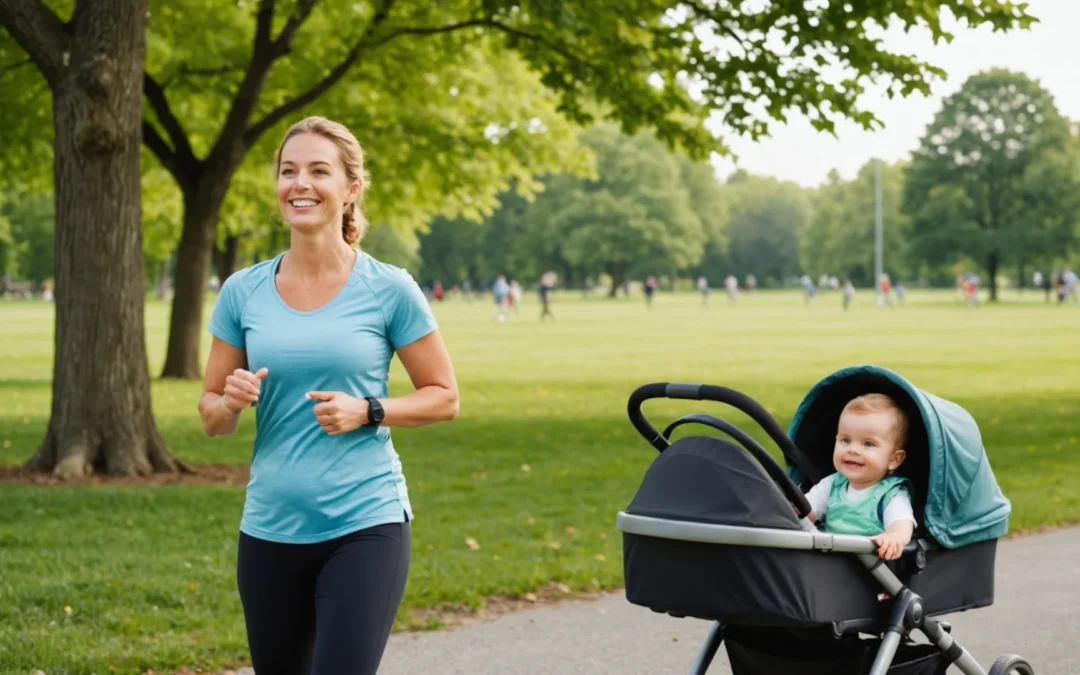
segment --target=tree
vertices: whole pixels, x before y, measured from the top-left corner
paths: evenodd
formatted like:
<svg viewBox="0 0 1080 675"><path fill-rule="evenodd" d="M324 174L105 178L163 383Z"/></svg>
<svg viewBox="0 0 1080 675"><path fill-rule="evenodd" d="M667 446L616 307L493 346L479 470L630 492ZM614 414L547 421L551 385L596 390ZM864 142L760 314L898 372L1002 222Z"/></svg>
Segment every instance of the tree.
<svg viewBox="0 0 1080 675"><path fill-rule="evenodd" d="M799 256L802 269L815 279L822 274L836 275L841 278L849 278L857 285L874 285L874 265L875 164L880 160L872 160L860 168L854 181L843 181L834 171L827 184L818 189L812 199L813 215L801 239ZM911 270L905 250L910 220L901 212L905 169L899 164L885 164L882 168L883 261L885 269L896 282L908 278Z"/></svg>
<svg viewBox="0 0 1080 675"><path fill-rule="evenodd" d="M55 195L56 319L51 416L44 441L26 466L65 477L82 475L99 468L113 474L142 475L157 471L174 471L182 467L164 445L153 419L144 336L144 304L140 210L140 103L142 92L146 0L82 0L66 24L39 1L0 0L0 22L25 52L47 82L53 101Z"/></svg>
<svg viewBox="0 0 1080 675"><path fill-rule="evenodd" d="M589 131L582 138L596 155L596 177L591 179L565 175L553 177L525 216L538 236L558 245L561 256L573 266L603 271L612 277L612 295L634 266L639 271L652 273L685 269L699 262L706 235L692 206L690 192L682 180L682 171L677 159L657 138L643 133L629 138L610 126L600 126Z"/></svg>
<svg viewBox="0 0 1080 675"><path fill-rule="evenodd" d="M996 69L970 77L959 91L946 99L914 154L905 189L904 208L912 217L912 246L929 261L936 262L965 255L979 262L986 273L992 302L997 300L997 277L1002 264L1049 252L1054 240L1056 204L1039 204L1036 195L1045 190L1041 182L1052 185L1068 184L1067 162L1052 162L1051 155L1069 144L1069 124L1060 114L1048 92L1024 74Z"/></svg>
<svg viewBox="0 0 1080 675"><path fill-rule="evenodd" d="M481 58L497 71L514 53L559 99L559 111L565 118L584 125L598 116L620 121L628 133L652 127L659 138L700 158L725 147L701 122L716 110L732 132L761 137L793 107L809 115L816 128L830 130L837 118L853 118L869 128L879 121L857 104L867 78L889 83L888 95L928 92L929 80L943 72L912 57L885 52L873 32L896 17L903 26L927 25L937 40L951 38L939 21L943 9L972 26L988 23L1002 29L1028 25L1032 18L1010 0L929 0L915 4L901 0L866 3L771 3L756 13L704 0L665 3L654 1L452 0L435 4L422 0L263 0L207 10L206 0L187 0L158 5L151 19L150 66L147 70L145 142L175 178L184 195L183 232L179 241L177 288L164 375L187 377L197 374L202 298L220 213L231 178L258 141L316 103L333 110L331 100L348 105L354 128L376 130L411 148L416 137L412 119L394 114L402 97L426 103L442 101L468 77L461 66ZM473 156L489 149L468 133L464 144L437 120L421 119L422 172L434 181L466 175L453 160L466 148ZM827 82L819 74L829 64L846 75ZM488 111L484 127L511 129ZM541 164L518 165L520 178Z"/></svg>
<svg viewBox="0 0 1080 675"><path fill-rule="evenodd" d="M784 279L799 272L799 243L810 219L810 205L806 192L795 183L778 181L773 178L740 174L733 176L724 188L731 205L730 223L727 228L728 250L724 260L717 260L718 267L706 270L713 278L730 273L742 278L751 273L764 282L783 283Z"/></svg>

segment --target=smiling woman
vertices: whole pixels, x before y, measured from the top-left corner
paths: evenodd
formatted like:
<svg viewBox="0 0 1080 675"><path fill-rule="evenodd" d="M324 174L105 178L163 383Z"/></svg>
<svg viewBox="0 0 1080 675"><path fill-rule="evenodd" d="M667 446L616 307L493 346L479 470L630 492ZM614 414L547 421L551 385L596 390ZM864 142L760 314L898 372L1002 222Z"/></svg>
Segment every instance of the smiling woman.
<svg viewBox="0 0 1080 675"><path fill-rule="evenodd" d="M361 146L343 125L313 116L290 127L277 154L277 190L280 209L292 232L289 250L235 274L224 283L209 325L213 338L199 409L204 429L211 437L234 432L243 409L255 405L257 434L240 530L237 573L253 664L260 674L376 673L404 589L410 561L410 522L413 516L400 460L387 427L426 425L456 417L459 396L452 365L425 297L407 271L377 261L354 247L367 225L359 207L366 183ZM388 398L389 363L397 353L416 390L405 396Z"/></svg>

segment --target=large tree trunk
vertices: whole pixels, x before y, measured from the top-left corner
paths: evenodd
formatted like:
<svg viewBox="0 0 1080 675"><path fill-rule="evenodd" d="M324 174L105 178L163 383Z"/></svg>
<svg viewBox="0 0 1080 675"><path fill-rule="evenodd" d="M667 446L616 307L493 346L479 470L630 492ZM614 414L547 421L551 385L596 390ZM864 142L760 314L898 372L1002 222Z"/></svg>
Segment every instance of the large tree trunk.
<svg viewBox="0 0 1080 675"><path fill-rule="evenodd" d="M237 263L239 243L239 237L235 235L227 236L224 244L224 248L214 248L214 262L216 271L219 279L219 283L222 283L235 272Z"/></svg>
<svg viewBox="0 0 1080 675"><path fill-rule="evenodd" d="M239 160L227 165L217 164L214 169L204 170L198 181L192 181L195 189L189 194L185 194L183 228L178 247L178 254L174 280L175 291L171 312L169 333L165 363L161 374L163 378L197 379L201 374L199 349L205 298L212 254L215 250L216 229L228 184Z"/></svg>
<svg viewBox="0 0 1080 675"><path fill-rule="evenodd" d="M54 172L56 208L55 241L56 317L51 417L43 444L25 466L69 478L99 471L127 476L184 469L165 447L154 422L144 335L144 275L141 242L140 165L142 94L146 0L85 0L78 5L70 25L72 43L66 67L53 83L55 138Z"/></svg>
<svg viewBox="0 0 1080 675"><path fill-rule="evenodd" d="M990 301L997 302L997 276L999 265L999 257L997 253L989 253L987 261L987 270L989 277Z"/></svg>

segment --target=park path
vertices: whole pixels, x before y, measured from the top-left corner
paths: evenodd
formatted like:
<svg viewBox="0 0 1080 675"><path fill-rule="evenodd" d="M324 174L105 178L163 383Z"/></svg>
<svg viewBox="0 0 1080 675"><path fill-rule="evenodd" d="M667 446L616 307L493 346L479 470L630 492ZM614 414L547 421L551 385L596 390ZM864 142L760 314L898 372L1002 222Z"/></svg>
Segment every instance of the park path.
<svg viewBox="0 0 1080 675"><path fill-rule="evenodd" d="M687 674L710 625L703 621L668 617L628 603L621 593L613 593L600 599L526 610L456 629L439 632L396 634L391 638L379 675L547 675L586 675ZM1002 653L1018 653L1030 659L1038 675L1080 675L1080 528L1070 528L1000 542L997 560L995 604L988 608L952 615L953 635L986 669ZM709 673L729 673L722 650Z"/></svg>

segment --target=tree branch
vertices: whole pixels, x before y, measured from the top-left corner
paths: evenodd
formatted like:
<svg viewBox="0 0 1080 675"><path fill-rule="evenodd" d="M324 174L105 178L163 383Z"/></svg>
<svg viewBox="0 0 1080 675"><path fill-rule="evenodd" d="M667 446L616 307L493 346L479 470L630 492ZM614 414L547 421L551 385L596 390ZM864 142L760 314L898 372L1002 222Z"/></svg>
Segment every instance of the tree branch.
<svg viewBox="0 0 1080 675"><path fill-rule="evenodd" d="M171 109L163 89L150 74L144 72L144 93L156 115L170 139L176 159L182 162L190 159L194 159L193 152L186 134L180 122Z"/></svg>
<svg viewBox="0 0 1080 675"><path fill-rule="evenodd" d="M244 147L251 147L263 133L287 115L317 99L344 76L352 66L365 46L365 42L370 36L388 17L395 0L383 0L383 4L377 11L363 34L341 62L334 67L328 75L309 89L277 107L244 133Z"/></svg>
<svg viewBox="0 0 1080 675"><path fill-rule="evenodd" d="M41 0L0 0L0 23L26 52L51 86L55 84L67 62L71 39L65 29L64 24Z"/></svg>
<svg viewBox="0 0 1080 675"><path fill-rule="evenodd" d="M571 53L561 46L554 44L542 37L512 27L491 19L475 19L439 27L409 27L400 29L389 34L370 46L374 47L381 46L403 35L431 35L451 32L471 27L478 27L493 28L509 35L534 42L558 54L568 60L580 63L582 59Z"/></svg>
<svg viewBox="0 0 1080 675"><path fill-rule="evenodd" d="M277 38L271 43L273 48L273 59L278 58L287 51L296 32L308 17L318 0L300 0L299 5L299 12L290 17L286 24Z"/></svg>
<svg viewBox="0 0 1080 675"><path fill-rule="evenodd" d="M275 0L260 0L259 8L256 17L257 22L254 43L255 49L258 50L260 46L268 46L273 43L270 34L273 21Z"/></svg>
<svg viewBox="0 0 1080 675"><path fill-rule="evenodd" d="M240 67L236 65L227 65L210 68L191 68L185 65L181 65L179 69L167 79L161 83L161 90L167 89L173 81L182 77L199 77L221 75L241 71Z"/></svg>
<svg viewBox="0 0 1080 675"><path fill-rule="evenodd" d="M174 178L181 187L182 191L186 193L190 182L190 177L186 175L183 164L178 158L176 153L172 150L164 139L148 121L144 120L142 124L142 141L151 151Z"/></svg>

